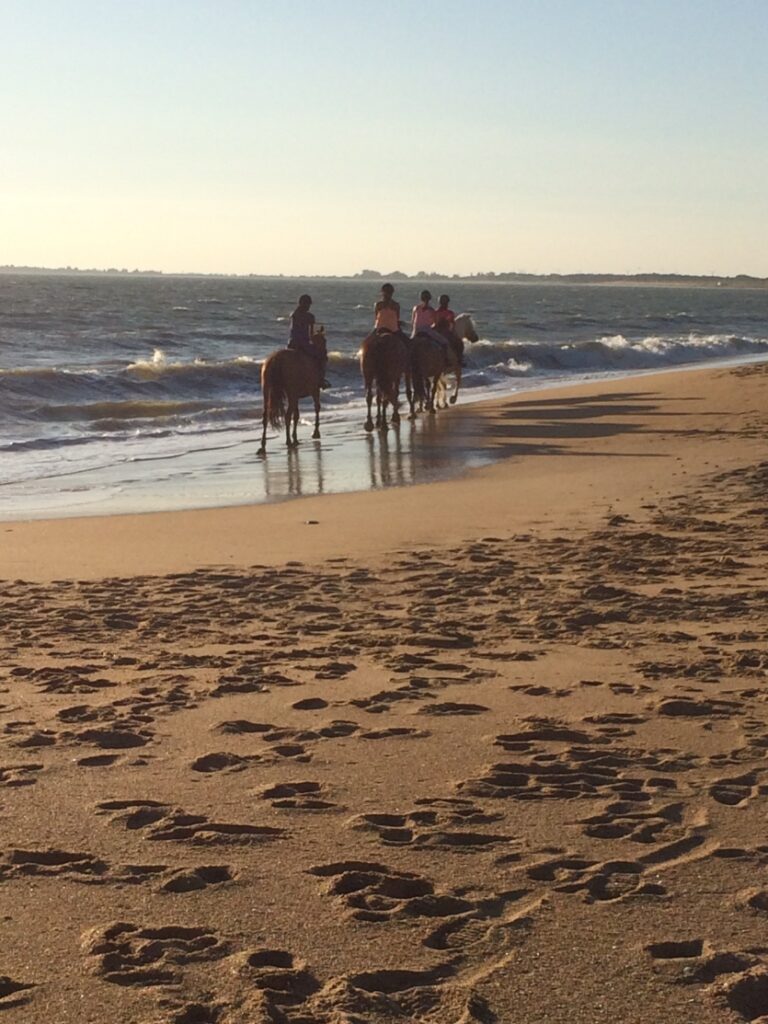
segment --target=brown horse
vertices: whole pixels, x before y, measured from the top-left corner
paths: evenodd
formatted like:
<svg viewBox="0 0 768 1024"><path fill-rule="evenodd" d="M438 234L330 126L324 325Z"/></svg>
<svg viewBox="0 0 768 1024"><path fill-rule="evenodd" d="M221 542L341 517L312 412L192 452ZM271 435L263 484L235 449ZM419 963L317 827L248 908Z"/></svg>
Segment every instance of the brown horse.
<svg viewBox="0 0 768 1024"><path fill-rule="evenodd" d="M273 353L262 364L261 377L263 404L263 427L261 445L257 454L266 455L266 437L268 424L277 429L285 423L286 445L290 448L298 446L297 429L299 414L299 399L309 397L313 398L315 411L315 427L312 438L319 439L320 392L327 358L326 340L324 330L321 326L312 336L312 343L318 351L319 359L310 354L296 349L283 349Z"/></svg>
<svg viewBox="0 0 768 1024"><path fill-rule="evenodd" d="M461 343L455 348L450 344L443 346L428 335L417 335L411 342L411 368L414 394L422 410L425 406L429 412L434 413L438 404L436 396L445 394L445 374L454 374L456 380L454 391L450 398L450 404L455 404L461 384L462 376L462 366L459 351L463 351L463 341L467 340L473 343L478 341L478 335L470 314L461 314L455 319L454 332L455 340ZM443 397L442 407L448 406Z"/></svg>
<svg viewBox="0 0 768 1024"><path fill-rule="evenodd" d="M372 407L374 384L376 389L376 428L387 430L387 406L392 406L391 423L399 424L399 392L401 380L405 377L406 392L412 414L413 409L408 348L402 334L370 334L362 344L360 351L361 368L366 394L367 408L366 431L373 431Z"/></svg>

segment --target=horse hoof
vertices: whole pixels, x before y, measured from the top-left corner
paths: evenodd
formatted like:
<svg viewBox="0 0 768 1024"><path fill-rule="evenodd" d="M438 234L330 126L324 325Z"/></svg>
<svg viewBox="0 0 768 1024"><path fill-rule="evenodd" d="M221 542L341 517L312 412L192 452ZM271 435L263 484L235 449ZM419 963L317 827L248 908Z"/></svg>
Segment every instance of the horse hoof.
<svg viewBox="0 0 768 1024"><path fill-rule="evenodd" d="M365 431L370 433L374 430L374 426L372 420L367 420L364 426Z"/></svg>
<svg viewBox="0 0 768 1024"><path fill-rule="evenodd" d="M457 400L457 396L455 395L450 397L450 404L453 405L455 404Z"/></svg>
<svg viewBox="0 0 768 1024"><path fill-rule="evenodd" d="M312 435L312 439L320 439L320 435L321 436L319 431L315 431Z"/></svg>
<svg viewBox="0 0 768 1024"><path fill-rule="evenodd" d="M266 456L266 449L263 445L257 451L256 455L261 456Z"/></svg>

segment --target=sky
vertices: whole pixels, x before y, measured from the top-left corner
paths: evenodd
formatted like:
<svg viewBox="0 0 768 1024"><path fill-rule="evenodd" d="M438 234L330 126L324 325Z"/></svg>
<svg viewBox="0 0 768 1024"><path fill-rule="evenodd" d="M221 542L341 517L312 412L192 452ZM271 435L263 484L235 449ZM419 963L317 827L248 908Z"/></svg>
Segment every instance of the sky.
<svg viewBox="0 0 768 1024"><path fill-rule="evenodd" d="M350 274L365 269L470 273L479 271L768 274L768 60L768 0L296 0L0 0L0 182L0 264L128 268L229 273Z"/></svg>

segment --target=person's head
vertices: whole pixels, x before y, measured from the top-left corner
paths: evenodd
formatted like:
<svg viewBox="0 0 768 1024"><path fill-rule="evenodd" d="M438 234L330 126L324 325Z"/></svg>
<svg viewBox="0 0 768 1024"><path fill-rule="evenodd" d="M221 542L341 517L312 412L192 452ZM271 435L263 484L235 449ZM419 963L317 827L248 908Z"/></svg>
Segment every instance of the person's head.
<svg viewBox="0 0 768 1024"><path fill-rule="evenodd" d="M431 293L427 290L423 290L420 295L420 300L424 303L428 303L431 301L432 297Z"/></svg>
<svg viewBox="0 0 768 1024"><path fill-rule="evenodd" d="M312 304L312 299L310 295L306 294L302 294L298 300L298 307L304 310L308 310Z"/></svg>
<svg viewBox="0 0 768 1024"><path fill-rule="evenodd" d="M444 309L447 308L450 302L450 297L446 294L442 294L439 298L439 303L440 307Z"/></svg>
<svg viewBox="0 0 768 1024"><path fill-rule="evenodd" d="M381 291L382 297L386 300L391 300L394 292L394 288L391 284L387 283L381 286Z"/></svg>

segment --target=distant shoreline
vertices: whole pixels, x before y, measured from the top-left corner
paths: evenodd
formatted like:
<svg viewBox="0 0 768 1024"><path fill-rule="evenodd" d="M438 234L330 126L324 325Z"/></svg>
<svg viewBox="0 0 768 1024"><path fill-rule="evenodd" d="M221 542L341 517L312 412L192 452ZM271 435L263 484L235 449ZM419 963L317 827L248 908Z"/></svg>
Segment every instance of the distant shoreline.
<svg viewBox="0 0 768 1024"><path fill-rule="evenodd" d="M664 274L654 273L626 275L616 274L532 274L512 272L465 275L446 275L430 272L408 275L396 270L389 275L369 270L350 275L326 275L238 274L192 272L168 272L149 270L111 268L107 269L66 267L56 268L5 265L0 267L0 276L91 276L117 278L133 278L253 280L316 281L339 281L450 282L482 284L655 287L754 289L768 289L768 279L744 274L733 276Z"/></svg>

